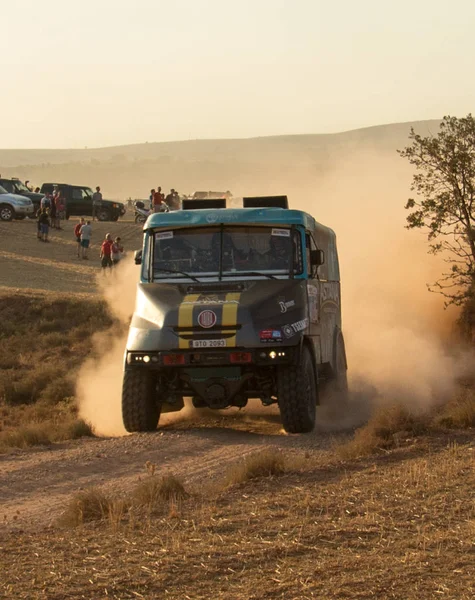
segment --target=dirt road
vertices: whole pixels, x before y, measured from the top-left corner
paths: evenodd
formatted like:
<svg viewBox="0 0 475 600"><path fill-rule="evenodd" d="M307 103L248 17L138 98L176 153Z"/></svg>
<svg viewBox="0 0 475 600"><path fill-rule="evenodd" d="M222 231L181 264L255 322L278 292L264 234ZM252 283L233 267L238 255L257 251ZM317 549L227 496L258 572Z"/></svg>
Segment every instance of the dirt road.
<svg viewBox="0 0 475 600"><path fill-rule="evenodd" d="M277 413L263 414L259 411L251 409L234 415L199 417L185 421L150 434L137 434L111 439L86 439L57 445L51 448L17 452L13 455L0 457L0 503L5 527L50 526L61 513L73 493L96 485L117 492L130 490L146 473L145 464L149 461L157 466L157 473L173 472L189 486L196 489L214 481L222 479L227 468L233 463L242 460L247 454L267 448L280 452L305 455L308 460L316 462L328 456L335 441L346 437L349 433L328 433L320 430L306 436L290 436L283 434Z"/></svg>

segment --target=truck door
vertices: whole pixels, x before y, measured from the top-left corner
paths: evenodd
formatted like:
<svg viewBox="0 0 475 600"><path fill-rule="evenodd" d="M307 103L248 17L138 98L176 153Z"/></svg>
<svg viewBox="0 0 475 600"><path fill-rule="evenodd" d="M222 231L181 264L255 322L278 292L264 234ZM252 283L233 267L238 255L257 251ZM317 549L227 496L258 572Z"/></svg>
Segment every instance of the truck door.
<svg viewBox="0 0 475 600"><path fill-rule="evenodd" d="M311 265L311 250L316 249L316 245L311 235L307 231L306 236L306 252L307 274L307 293L308 315L310 325L309 330L314 346L317 365L321 363L320 322L320 310L319 306L320 286L320 282L317 276L317 267Z"/></svg>

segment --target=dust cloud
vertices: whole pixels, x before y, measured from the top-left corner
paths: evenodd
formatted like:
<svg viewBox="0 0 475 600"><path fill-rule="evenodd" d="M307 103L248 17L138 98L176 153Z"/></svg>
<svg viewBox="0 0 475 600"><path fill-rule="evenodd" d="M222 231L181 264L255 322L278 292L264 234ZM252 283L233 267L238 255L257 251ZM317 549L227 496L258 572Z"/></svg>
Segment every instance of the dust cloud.
<svg viewBox="0 0 475 600"><path fill-rule="evenodd" d="M78 400L80 416L91 425L96 435L117 436L126 434L122 421L121 404L123 362L127 335L127 328L134 309L136 287L139 271L132 258L128 256L119 263L110 276L97 276L97 284L112 313L120 323L120 333L104 332L98 333L93 340L93 353L95 357L86 361L79 372L76 387L76 396Z"/></svg>
<svg viewBox="0 0 475 600"><path fill-rule="evenodd" d="M333 228L337 234L341 270L343 322L349 368L350 388L356 401L354 411L367 414L369 404L398 401L419 411L446 399L452 392L457 378L472 361L462 350L456 353L451 335L458 311L445 309L442 296L428 292L426 284L436 280L445 267L442 259L428 254L424 233L405 230L405 202L410 192L411 170L395 153L363 152L359 150L333 157L324 170L318 169L313 173L296 165L296 158L289 156L288 171L268 172L267 181L243 175L240 189L232 189L236 195L288 193L291 207L306 210L320 222ZM124 435L120 407L123 361L126 332L114 339L107 334L98 337L95 344L103 358L89 361L84 366L77 381L81 414L100 435ZM133 311L138 271L130 258L120 265L113 283L103 280L99 286L114 315L126 326ZM188 407L181 413L163 417L160 423L188 417L194 410Z"/></svg>
<svg viewBox="0 0 475 600"><path fill-rule="evenodd" d="M397 155L374 154L370 152L340 159L337 169L320 178L315 187L301 190L295 204L313 214L317 220L336 230L341 269L343 324L349 368L350 385L353 392L363 392L376 402L400 402L417 410L425 409L446 399L453 390L456 380L468 367L471 359L462 348L454 348L453 339L454 325L458 314L456 309L444 310L443 296L428 292L427 285L438 279L446 266L441 257L428 254L426 237L423 232L406 229L404 204L410 193L411 171Z"/></svg>

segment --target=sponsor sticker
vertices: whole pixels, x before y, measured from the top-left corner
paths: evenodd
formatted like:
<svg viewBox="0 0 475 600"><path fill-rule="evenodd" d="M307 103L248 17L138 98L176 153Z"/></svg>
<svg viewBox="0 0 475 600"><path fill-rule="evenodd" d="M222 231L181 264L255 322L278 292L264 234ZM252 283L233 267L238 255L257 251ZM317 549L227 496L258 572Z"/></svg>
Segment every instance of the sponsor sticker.
<svg viewBox="0 0 475 600"><path fill-rule="evenodd" d="M290 230L288 229L284 229L272 228L272 230L271 235L274 236L286 237L290 237Z"/></svg>
<svg viewBox="0 0 475 600"><path fill-rule="evenodd" d="M205 310L200 312L198 316L198 322L201 327L205 328L209 328L215 325L217 321L217 317L215 312L211 310Z"/></svg>
<svg viewBox="0 0 475 600"><path fill-rule="evenodd" d="M277 342L277 343L282 341L282 331L275 329L268 329L264 330L261 330L259 335L261 343L273 343Z"/></svg>
<svg viewBox="0 0 475 600"><path fill-rule="evenodd" d="M165 231L163 232L158 232L156 235L156 239L163 240L173 238L174 233L172 232L174 231Z"/></svg>
<svg viewBox="0 0 475 600"><path fill-rule="evenodd" d="M309 321L307 317L303 319L298 321L294 323L283 326L282 330L286 338L292 338L295 334L304 330L308 327Z"/></svg>
<svg viewBox="0 0 475 600"><path fill-rule="evenodd" d="M291 301L279 301L279 305L280 307L281 313L286 313L288 309L294 307L295 305L295 301L293 300L289 300Z"/></svg>

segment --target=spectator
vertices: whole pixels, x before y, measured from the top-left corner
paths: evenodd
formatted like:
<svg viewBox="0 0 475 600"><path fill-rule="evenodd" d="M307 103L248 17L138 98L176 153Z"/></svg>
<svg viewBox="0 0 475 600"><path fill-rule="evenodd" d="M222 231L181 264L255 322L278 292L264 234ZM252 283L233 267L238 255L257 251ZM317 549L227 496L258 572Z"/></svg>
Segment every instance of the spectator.
<svg viewBox="0 0 475 600"><path fill-rule="evenodd" d="M40 187L36 187L34 191L34 193L40 193Z"/></svg>
<svg viewBox="0 0 475 600"><path fill-rule="evenodd" d="M102 204L102 196L99 185L96 188L96 192L93 194L92 199L92 212L93 222L97 216L98 218L99 211Z"/></svg>
<svg viewBox="0 0 475 600"><path fill-rule="evenodd" d="M162 193L161 192L161 188L162 187L158 186L157 190L154 194L153 199L153 209L154 213L157 213L162 211L162 205L164 197Z"/></svg>
<svg viewBox="0 0 475 600"><path fill-rule="evenodd" d="M53 193L53 197L51 199L49 208L49 212L51 223L51 227L57 229L57 196L58 192L56 188L55 188Z"/></svg>
<svg viewBox="0 0 475 600"><path fill-rule="evenodd" d="M61 195L63 194L59 190L56 199L56 217L57 229L61 229L61 220L65 220L66 204L65 198Z"/></svg>
<svg viewBox="0 0 475 600"><path fill-rule="evenodd" d="M47 192L43 198L41 199L40 206L41 209L46 208L48 208L49 209L51 205L51 194Z"/></svg>
<svg viewBox="0 0 475 600"><path fill-rule="evenodd" d="M85 223L85 219L81 218L75 227L74 232L77 244L77 254L78 258L80 257L81 253L81 229L82 227Z"/></svg>
<svg viewBox="0 0 475 600"><path fill-rule="evenodd" d="M105 274L105 268L112 268L112 257L111 259L113 242L111 234L107 233L103 242L101 246L100 256L101 260L101 266Z"/></svg>
<svg viewBox="0 0 475 600"><path fill-rule="evenodd" d="M116 237L112 245L111 251L111 255L112 263L114 266L118 264L122 257L122 252L123 254L124 249L121 243L121 239L120 237Z"/></svg>
<svg viewBox="0 0 475 600"><path fill-rule="evenodd" d="M49 224L49 220L48 209L44 208L40 210L38 220L40 227L40 235L39 239L45 242L48 242Z"/></svg>
<svg viewBox="0 0 475 600"><path fill-rule="evenodd" d="M175 191L173 188L169 191L171 192L166 196L165 201L165 202L170 210L173 210L174 204L174 199Z"/></svg>
<svg viewBox="0 0 475 600"><path fill-rule="evenodd" d="M150 196L149 195L150 208L151 212L153 210L154 202L155 189L151 189Z"/></svg>
<svg viewBox="0 0 475 600"><path fill-rule="evenodd" d="M41 208L39 208L36 214L37 220L37 239L41 240L42 238L41 229L41 225L39 217L43 209Z"/></svg>
<svg viewBox="0 0 475 600"><path fill-rule="evenodd" d="M88 260L88 250L90 245L90 241L92 236L92 227L89 220L81 226L80 231L80 236L82 252L82 258Z"/></svg>

